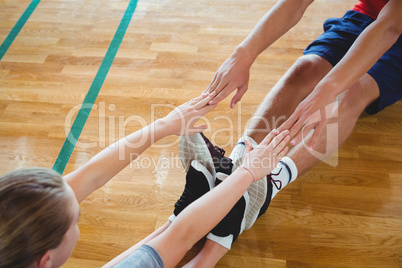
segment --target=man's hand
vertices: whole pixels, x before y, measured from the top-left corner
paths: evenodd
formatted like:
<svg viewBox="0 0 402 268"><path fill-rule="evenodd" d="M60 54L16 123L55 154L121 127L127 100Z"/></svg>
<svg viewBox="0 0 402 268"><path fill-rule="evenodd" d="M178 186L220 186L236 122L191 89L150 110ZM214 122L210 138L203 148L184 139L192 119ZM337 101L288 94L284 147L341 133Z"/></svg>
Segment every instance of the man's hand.
<svg viewBox="0 0 402 268"><path fill-rule="evenodd" d="M314 130L309 145L309 149L312 150L316 146L318 142L322 132L326 126L327 118L331 115L333 106L328 104L332 102L332 97L330 97L318 94L319 90L315 90L304 100L298 105L294 112L278 129L278 131L283 131L287 129L290 131L290 137L294 139L289 143L292 145L296 145L302 141L313 128Z"/></svg>
<svg viewBox="0 0 402 268"><path fill-rule="evenodd" d="M244 94L248 90L249 76L249 70L251 66L250 62L246 58L243 54L239 52L235 52L224 62L215 75L212 81L204 93L216 92L217 94L209 103L210 105L214 105L218 103L222 100L226 98L231 92L237 89L237 91L231 100L230 107L233 108L237 102L239 102Z"/></svg>

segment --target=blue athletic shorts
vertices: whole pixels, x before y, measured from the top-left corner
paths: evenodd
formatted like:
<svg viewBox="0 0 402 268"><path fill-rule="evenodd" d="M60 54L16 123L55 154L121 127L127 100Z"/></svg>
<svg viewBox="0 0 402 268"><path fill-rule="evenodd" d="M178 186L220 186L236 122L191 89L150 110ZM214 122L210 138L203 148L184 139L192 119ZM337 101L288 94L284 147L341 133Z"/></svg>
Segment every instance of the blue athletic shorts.
<svg viewBox="0 0 402 268"><path fill-rule="evenodd" d="M304 55L313 54L318 55L324 58L334 66L341 60L361 32L375 20L368 16L359 12L350 10L341 18L331 18L325 21L324 26L324 33L321 35L304 50ZM376 81L380 91L380 96L365 109L367 113L374 114L378 112L402 98L402 36L397 41L375 64L367 73Z"/></svg>

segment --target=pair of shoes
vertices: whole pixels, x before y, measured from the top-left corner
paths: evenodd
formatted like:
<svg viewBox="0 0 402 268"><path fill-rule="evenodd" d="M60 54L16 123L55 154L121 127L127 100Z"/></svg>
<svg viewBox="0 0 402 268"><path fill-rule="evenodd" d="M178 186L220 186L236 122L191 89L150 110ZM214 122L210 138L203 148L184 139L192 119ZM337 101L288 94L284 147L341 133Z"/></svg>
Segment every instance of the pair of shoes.
<svg viewBox="0 0 402 268"><path fill-rule="evenodd" d="M171 221L190 204L217 185L230 175L233 167L232 160L224 155L224 150L212 144L202 133L182 137L179 142L179 152L181 161L185 170L187 171L185 188L182 195L175 205L174 214L168 219ZM238 236L245 229L246 223L246 211L249 210L249 195L247 191L240 199L232 209L225 217L211 232L207 237L216 242L229 249Z"/></svg>
<svg viewBox="0 0 402 268"><path fill-rule="evenodd" d="M174 214L168 219L172 222L178 214L190 204L215 187L215 179L217 172L222 173L230 173L232 168L231 159L224 157L224 150L217 146L213 146L211 142L202 134L198 133L193 135L182 136L179 142L179 153L182 164L186 172L186 182L183 193L175 205Z"/></svg>
<svg viewBox="0 0 402 268"><path fill-rule="evenodd" d="M217 185L232 173L237 167L241 165L241 158L236 159L234 166L231 159L224 156L224 150L214 145L201 133L189 136L183 136L179 143L179 150L181 161L187 172L186 181L186 185L182 196L176 204L175 215L182 211L184 208ZM228 233L232 234L232 239L226 239L233 242L244 229L247 230L255 223L256 219L265 213L273 197L284 187L293 181L297 178L297 168L292 160L288 157L284 157L270 174L250 186L247 191L235 206L214 230L211 235L222 236ZM249 138L254 148L257 145L256 141ZM243 141L239 144L245 146ZM284 178L280 173L286 174ZM174 219L174 215L171 216L172 220ZM230 244L226 247L230 249ZM217 179L213 184L214 178Z"/></svg>

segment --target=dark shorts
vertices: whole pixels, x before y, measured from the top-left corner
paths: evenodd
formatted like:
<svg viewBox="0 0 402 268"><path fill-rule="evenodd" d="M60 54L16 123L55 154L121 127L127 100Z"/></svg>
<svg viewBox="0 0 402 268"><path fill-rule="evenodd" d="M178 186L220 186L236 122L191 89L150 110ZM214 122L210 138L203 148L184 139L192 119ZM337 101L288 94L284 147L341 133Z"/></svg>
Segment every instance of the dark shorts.
<svg viewBox="0 0 402 268"><path fill-rule="evenodd" d="M353 43L364 29L372 23L374 19L366 15L356 11L346 11L346 14L341 18L331 18L325 21L324 26L324 33L321 35L304 50L304 55L313 54L318 55L324 58L334 66L341 60ZM378 112L402 98L402 37L400 36L396 43L383 55L367 73L376 81L380 91L380 96L366 108L366 112L370 114L374 114Z"/></svg>

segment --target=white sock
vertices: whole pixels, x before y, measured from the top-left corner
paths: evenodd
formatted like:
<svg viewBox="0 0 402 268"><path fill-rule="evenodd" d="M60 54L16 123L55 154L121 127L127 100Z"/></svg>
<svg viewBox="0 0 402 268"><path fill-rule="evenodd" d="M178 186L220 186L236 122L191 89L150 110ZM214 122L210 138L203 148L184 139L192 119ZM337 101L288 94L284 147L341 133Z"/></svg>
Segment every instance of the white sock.
<svg viewBox="0 0 402 268"><path fill-rule="evenodd" d="M272 170L270 174L272 179L271 182L273 186L273 190L271 200L275 197L275 195L287 185L295 180L296 180L298 172L297 168L293 160L288 157L283 157L280 161L277 166L274 170Z"/></svg>
<svg viewBox="0 0 402 268"><path fill-rule="evenodd" d="M174 214L170 216L168 220L172 223L173 223L174 219L175 221L176 216Z"/></svg>
<svg viewBox="0 0 402 268"><path fill-rule="evenodd" d="M244 153L245 147L245 140L249 140L252 144L254 148L255 147L258 145L251 137L246 136L242 136L237 143L233 149L229 157L232 161L233 165L232 172L234 172L241 163L242 157Z"/></svg>

